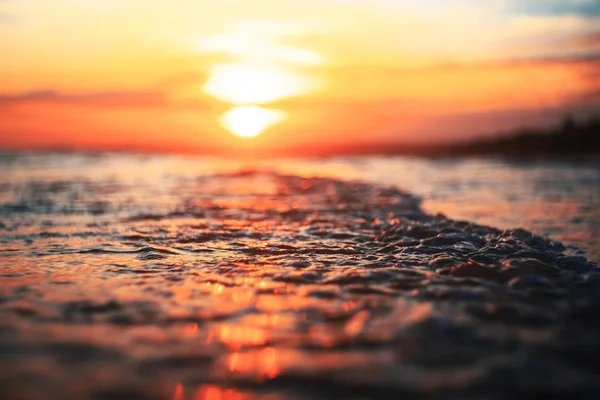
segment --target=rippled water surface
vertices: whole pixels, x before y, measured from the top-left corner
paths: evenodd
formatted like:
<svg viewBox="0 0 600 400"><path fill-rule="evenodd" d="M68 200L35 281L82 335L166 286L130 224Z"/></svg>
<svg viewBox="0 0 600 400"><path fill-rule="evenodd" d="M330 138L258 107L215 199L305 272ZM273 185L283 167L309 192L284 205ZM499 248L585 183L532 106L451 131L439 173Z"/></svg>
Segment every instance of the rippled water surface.
<svg viewBox="0 0 600 400"><path fill-rule="evenodd" d="M600 394L597 353L600 349L598 249L600 174L599 164L513 163L490 161L436 161L380 158L282 161L247 163L199 158L108 155L2 155L0 163L0 399L94 399L413 398L502 398L523 395L567 395L592 398Z"/></svg>

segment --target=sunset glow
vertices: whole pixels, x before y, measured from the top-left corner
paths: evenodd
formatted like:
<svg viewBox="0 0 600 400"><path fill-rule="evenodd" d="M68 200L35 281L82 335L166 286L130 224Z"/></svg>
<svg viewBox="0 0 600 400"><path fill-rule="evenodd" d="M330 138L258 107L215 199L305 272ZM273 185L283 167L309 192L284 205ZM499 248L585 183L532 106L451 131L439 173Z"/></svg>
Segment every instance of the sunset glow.
<svg viewBox="0 0 600 400"><path fill-rule="evenodd" d="M260 106L304 94L316 88L316 80L292 71L293 65L320 65L324 60L314 51L276 44L276 36L286 32L285 26L275 24L247 23L239 25L230 33L213 36L204 40L196 50L202 53L226 55L235 59L233 62L217 64L209 68L208 78L203 87L203 92L225 103L237 106L224 113L219 119L222 126L235 135L245 138L255 137L271 126L286 119L288 115L283 111L267 109Z"/></svg>
<svg viewBox="0 0 600 400"><path fill-rule="evenodd" d="M559 122L567 113L583 118L599 108L597 72L599 11L594 2L575 1L519 2L504 0L488 3L471 0L432 1L258 0L187 2L177 6L165 0L153 1L151 8L143 1L26 0L0 2L0 86L0 133L5 147L116 148L198 150L239 153L230 133L250 138L279 123L278 130L256 142L256 148L299 148L357 146L364 142L390 144L447 142L491 134L524 125L545 125Z"/></svg>
<svg viewBox="0 0 600 400"><path fill-rule="evenodd" d="M546 393L562 398L600 398L598 367L593 351L600 348L600 326L596 319L600 290L600 0L0 0L0 350L0 400L154 399L159 400L301 400L357 398L527 398Z"/></svg>
<svg viewBox="0 0 600 400"><path fill-rule="evenodd" d="M206 93L226 102L237 105L262 104L270 103L283 98L293 96L303 92L308 85L303 79L282 69L257 65L231 64L217 66L211 73L210 77L203 89Z"/></svg>

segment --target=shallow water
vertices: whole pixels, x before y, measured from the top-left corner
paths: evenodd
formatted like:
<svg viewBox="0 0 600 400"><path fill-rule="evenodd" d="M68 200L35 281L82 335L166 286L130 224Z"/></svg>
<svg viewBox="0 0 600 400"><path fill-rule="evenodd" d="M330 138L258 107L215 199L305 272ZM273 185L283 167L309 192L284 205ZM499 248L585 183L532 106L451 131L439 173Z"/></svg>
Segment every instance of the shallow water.
<svg viewBox="0 0 600 400"><path fill-rule="evenodd" d="M300 172L306 176L322 176L343 179L359 179L377 184L395 185L421 197L423 210L430 214L442 213L450 218L465 220L504 229L520 227L540 235L553 238L581 251L572 250L600 263L600 162L534 161L518 161L487 159L454 159L436 160L400 157L366 157L317 160L306 160L269 165L287 173Z"/></svg>
<svg viewBox="0 0 600 400"><path fill-rule="evenodd" d="M4 156L0 160L0 397L5 399L132 398L182 399L321 398L389 398L430 396L434 398L500 398L519 395L565 394L585 396L599 395L598 369L600 277L597 266L558 242L517 229L501 230L430 214L438 209L453 218L468 218L496 225L520 226L578 244L592 254L598 225L579 223L579 218L598 218L597 202L598 166L569 167L551 164L522 165L477 161L458 162L393 159L297 160L246 164L201 158L73 155ZM498 203L515 205L503 213ZM548 210L566 210L555 217Z"/></svg>

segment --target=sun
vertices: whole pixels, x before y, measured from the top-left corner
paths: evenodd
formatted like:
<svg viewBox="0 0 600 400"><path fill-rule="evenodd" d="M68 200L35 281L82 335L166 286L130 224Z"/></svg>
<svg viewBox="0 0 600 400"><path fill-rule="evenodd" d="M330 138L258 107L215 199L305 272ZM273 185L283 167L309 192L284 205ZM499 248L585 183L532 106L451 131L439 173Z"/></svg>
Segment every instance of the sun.
<svg viewBox="0 0 600 400"><path fill-rule="evenodd" d="M232 63L219 65L212 69L210 76L203 88L204 92L225 102L236 105L258 105L270 103L280 99L294 96L305 91L309 84L306 79L280 68L252 63Z"/></svg>
<svg viewBox="0 0 600 400"><path fill-rule="evenodd" d="M273 25L252 24L241 27L230 34L217 35L202 41L198 47L198 51L228 55L232 60L211 65L207 71L207 79L202 87L204 93L233 107L219 117L219 121L222 126L235 135L244 138L256 137L274 125L288 119L288 113L274 108L265 108L269 105L274 105L281 100L305 94L320 87L320 82L316 77L306 74L305 67L320 65L323 59L316 53L310 50L292 47L276 43L273 37Z"/></svg>
<svg viewBox="0 0 600 400"><path fill-rule="evenodd" d="M257 136L263 132L268 128L286 119L287 115L283 111L265 108L260 106L240 106L231 109L221 116L220 121L224 127L237 136L244 138L252 138Z"/></svg>
<svg viewBox="0 0 600 400"><path fill-rule="evenodd" d="M305 80L298 76L281 68L251 63L240 62L219 65L212 69L208 80L203 88L204 92L234 106L220 117L220 122L222 126L235 135L244 138L254 138L272 126L287 119L287 113L279 110L263 107L262 105L274 102L282 98L291 97L303 92L307 84Z"/></svg>

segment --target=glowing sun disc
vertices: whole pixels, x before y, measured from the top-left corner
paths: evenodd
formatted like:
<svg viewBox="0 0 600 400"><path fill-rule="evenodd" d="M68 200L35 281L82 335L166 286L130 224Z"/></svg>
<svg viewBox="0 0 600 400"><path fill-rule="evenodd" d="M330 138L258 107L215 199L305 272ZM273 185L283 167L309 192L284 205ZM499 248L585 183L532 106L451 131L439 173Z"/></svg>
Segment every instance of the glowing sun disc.
<svg viewBox="0 0 600 400"><path fill-rule="evenodd" d="M309 84L307 80L283 69L272 66L264 66L245 63L220 64L211 70L210 76L203 88L204 92L225 102L236 105L250 105L271 103L280 99L295 96L309 89Z"/></svg>
<svg viewBox="0 0 600 400"><path fill-rule="evenodd" d="M284 111L270 109L258 106L242 106L240 107L235 107L223 114L220 119L221 124L229 131L237 136L244 138L250 138L255 137L262 133L268 128L286 119L287 115Z"/></svg>

